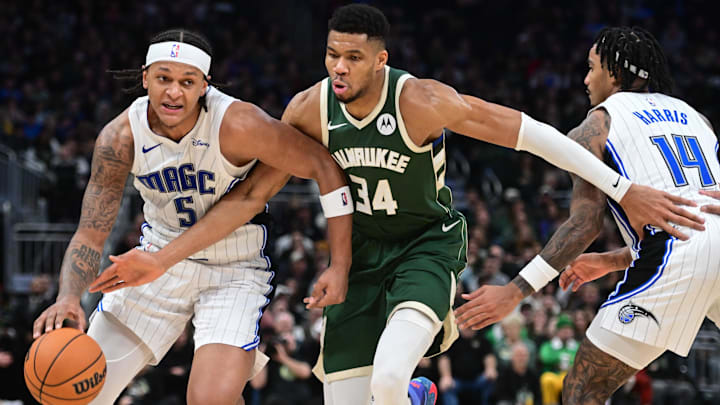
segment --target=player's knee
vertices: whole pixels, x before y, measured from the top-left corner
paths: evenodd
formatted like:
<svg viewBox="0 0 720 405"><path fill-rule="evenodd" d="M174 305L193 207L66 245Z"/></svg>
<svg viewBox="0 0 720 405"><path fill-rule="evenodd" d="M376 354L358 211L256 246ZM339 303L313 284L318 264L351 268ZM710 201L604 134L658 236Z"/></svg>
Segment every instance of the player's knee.
<svg viewBox="0 0 720 405"><path fill-rule="evenodd" d="M236 381L215 381L210 384L189 384L187 391L187 405L232 405L243 404L242 399L242 393L245 384L238 384Z"/></svg>
<svg viewBox="0 0 720 405"><path fill-rule="evenodd" d="M371 380L371 390L373 395L376 399L381 398L392 398L407 395L408 385L409 381L403 381L404 377L400 370L392 368L383 369L374 368Z"/></svg>

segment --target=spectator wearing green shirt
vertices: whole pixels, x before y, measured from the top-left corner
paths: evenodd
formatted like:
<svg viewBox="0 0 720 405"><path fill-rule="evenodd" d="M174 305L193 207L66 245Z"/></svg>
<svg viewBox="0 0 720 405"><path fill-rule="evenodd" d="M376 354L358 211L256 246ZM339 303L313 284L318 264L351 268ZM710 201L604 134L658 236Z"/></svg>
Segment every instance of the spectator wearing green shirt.
<svg viewBox="0 0 720 405"><path fill-rule="evenodd" d="M563 380L573 363L579 344L574 338L574 326L570 317L566 314L560 314L556 321L556 330L553 338L543 343L540 347L539 356L542 372L540 379L541 391L544 405L558 404L562 390Z"/></svg>

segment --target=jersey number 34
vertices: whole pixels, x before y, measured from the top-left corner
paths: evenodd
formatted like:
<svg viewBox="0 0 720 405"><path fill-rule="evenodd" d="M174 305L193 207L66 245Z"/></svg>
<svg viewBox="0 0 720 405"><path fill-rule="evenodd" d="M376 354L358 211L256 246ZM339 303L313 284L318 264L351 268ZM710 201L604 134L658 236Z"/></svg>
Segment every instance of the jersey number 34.
<svg viewBox="0 0 720 405"><path fill-rule="evenodd" d="M378 180L376 188L372 198L372 203L370 203L370 197L366 178L353 175L349 175L350 180L358 185L356 204L355 209L358 211L368 215L373 215L373 211L385 211L387 215L396 215L398 206L396 199L394 200L388 179L382 179Z"/></svg>

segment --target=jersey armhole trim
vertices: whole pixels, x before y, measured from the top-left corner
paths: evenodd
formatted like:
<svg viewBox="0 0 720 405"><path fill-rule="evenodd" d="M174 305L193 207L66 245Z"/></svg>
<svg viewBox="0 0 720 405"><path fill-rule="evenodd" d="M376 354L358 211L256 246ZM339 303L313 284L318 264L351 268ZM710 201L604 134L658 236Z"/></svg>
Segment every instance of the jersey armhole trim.
<svg viewBox="0 0 720 405"><path fill-rule="evenodd" d="M395 92L395 103L396 117L399 130L404 143L413 153L423 153L432 150L433 145L430 143L423 146L419 146L414 143L410 137L405 126L400 107L400 97L403 86L408 79L415 78L411 74L405 73L397 80Z"/></svg>
<svg viewBox="0 0 720 405"><path fill-rule="evenodd" d="M328 121L328 93L327 95L329 78L325 78L321 83L320 96L320 118L322 137L322 141L324 146L329 149L329 132L327 127Z"/></svg>

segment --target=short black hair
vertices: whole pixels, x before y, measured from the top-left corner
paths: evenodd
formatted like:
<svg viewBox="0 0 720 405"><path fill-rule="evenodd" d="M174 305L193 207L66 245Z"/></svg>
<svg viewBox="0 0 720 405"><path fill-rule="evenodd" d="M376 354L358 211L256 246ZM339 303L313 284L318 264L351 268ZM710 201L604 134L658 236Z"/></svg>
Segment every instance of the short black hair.
<svg viewBox="0 0 720 405"><path fill-rule="evenodd" d="M638 90L633 88L633 84L637 78L646 80L646 87L651 91L655 92L668 93L672 91L673 83L669 70L666 58L659 43L652 34L640 27L605 27L597 36L594 42L597 54L612 76L620 79L621 85L621 90Z"/></svg>
<svg viewBox="0 0 720 405"><path fill-rule="evenodd" d="M209 41L201 34L182 28L177 28L164 31L157 34L151 38L149 45L170 41L186 43L197 47L206 52L212 59L213 53L212 48ZM109 70L108 72L113 73L115 79L123 81L131 81L135 83L132 87L122 89L128 93L139 93L142 89L142 72L149 67L147 66L143 69L133 69ZM202 95L199 100L199 105L207 111L206 95ZM216 87L220 87L219 84L211 81L203 74L204 80Z"/></svg>
<svg viewBox="0 0 720 405"><path fill-rule="evenodd" d="M380 40L384 46L390 29L390 25L385 15L377 8L363 4L350 4L336 9L328 22L328 31L332 30L343 33L362 34L366 34L369 40Z"/></svg>

